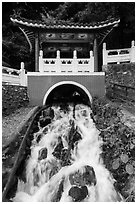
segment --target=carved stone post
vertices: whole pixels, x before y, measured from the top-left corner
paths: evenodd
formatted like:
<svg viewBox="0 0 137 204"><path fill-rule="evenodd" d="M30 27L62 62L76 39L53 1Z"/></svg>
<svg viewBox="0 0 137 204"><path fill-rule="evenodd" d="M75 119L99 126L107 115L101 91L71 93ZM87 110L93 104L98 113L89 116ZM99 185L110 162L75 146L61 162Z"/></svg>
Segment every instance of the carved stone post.
<svg viewBox="0 0 137 204"><path fill-rule="evenodd" d="M56 63L57 71L59 74L61 71L61 67L60 54L60 50L57 50L57 54L56 61L57 65Z"/></svg>
<svg viewBox="0 0 137 204"><path fill-rule="evenodd" d="M38 72L39 70L39 38L38 33L35 33L35 72Z"/></svg>
<svg viewBox="0 0 137 204"><path fill-rule="evenodd" d="M130 55L131 59L131 62L135 62L135 41L132 41L131 44L131 51Z"/></svg>
<svg viewBox="0 0 137 204"><path fill-rule="evenodd" d="M90 72L94 72L94 59L93 52L94 51L90 50L90 69L91 67Z"/></svg>
<svg viewBox="0 0 137 204"><path fill-rule="evenodd" d="M97 39L95 36L93 48L94 58L94 72L98 72L98 48L97 43Z"/></svg>
<svg viewBox="0 0 137 204"><path fill-rule="evenodd" d="M44 51L40 50L39 55L39 71L42 72L44 71L44 67L43 56L43 52Z"/></svg>
<svg viewBox="0 0 137 204"><path fill-rule="evenodd" d="M21 62L21 67L19 76L20 78L20 85L22 86L26 86L27 84L27 77L25 73L24 64L24 62Z"/></svg>
<svg viewBox="0 0 137 204"><path fill-rule="evenodd" d="M77 60L77 51L75 49L73 52L73 69L76 74L77 72L77 67L78 69L77 65L78 67Z"/></svg>
<svg viewBox="0 0 137 204"><path fill-rule="evenodd" d="M107 54L106 47L106 43L103 43L103 54L102 52L103 56L103 65L107 65Z"/></svg>

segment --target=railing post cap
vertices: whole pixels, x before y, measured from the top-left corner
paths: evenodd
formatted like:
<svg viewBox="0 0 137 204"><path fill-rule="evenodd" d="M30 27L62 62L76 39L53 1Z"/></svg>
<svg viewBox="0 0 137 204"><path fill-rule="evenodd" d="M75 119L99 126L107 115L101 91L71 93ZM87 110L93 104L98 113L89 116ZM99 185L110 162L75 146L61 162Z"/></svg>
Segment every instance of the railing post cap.
<svg viewBox="0 0 137 204"><path fill-rule="evenodd" d="M135 41L134 40L131 42L131 46L134 47L135 45Z"/></svg>
<svg viewBox="0 0 137 204"><path fill-rule="evenodd" d="M77 58L77 51L75 49L73 52L73 58Z"/></svg>
<svg viewBox="0 0 137 204"><path fill-rule="evenodd" d="M21 69L24 69L24 62L21 62Z"/></svg>
<svg viewBox="0 0 137 204"><path fill-rule="evenodd" d="M57 58L60 58L60 50L57 50Z"/></svg>
<svg viewBox="0 0 137 204"><path fill-rule="evenodd" d="M104 41L103 45L103 49L106 49L106 43Z"/></svg>
<svg viewBox="0 0 137 204"><path fill-rule="evenodd" d="M43 56L43 50L40 50L40 56Z"/></svg>
<svg viewBox="0 0 137 204"><path fill-rule="evenodd" d="M57 50L57 55L60 55L60 50Z"/></svg>
<svg viewBox="0 0 137 204"><path fill-rule="evenodd" d="M91 49L90 51L90 55L92 58L93 55L93 51Z"/></svg>

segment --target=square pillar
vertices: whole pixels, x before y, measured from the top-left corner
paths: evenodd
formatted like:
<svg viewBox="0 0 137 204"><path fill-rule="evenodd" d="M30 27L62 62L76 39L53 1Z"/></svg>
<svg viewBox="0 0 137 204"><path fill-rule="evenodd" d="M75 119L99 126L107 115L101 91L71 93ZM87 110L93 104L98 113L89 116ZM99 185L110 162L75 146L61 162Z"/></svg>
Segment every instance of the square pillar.
<svg viewBox="0 0 137 204"><path fill-rule="evenodd" d="M39 72L39 37L38 33L35 33L35 72Z"/></svg>
<svg viewBox="0 0 137 204"><path fill-rule="evenodd" d="M98 50L97 39L95 36L93 47L94 63L94 72L98 72Z"/></svg>

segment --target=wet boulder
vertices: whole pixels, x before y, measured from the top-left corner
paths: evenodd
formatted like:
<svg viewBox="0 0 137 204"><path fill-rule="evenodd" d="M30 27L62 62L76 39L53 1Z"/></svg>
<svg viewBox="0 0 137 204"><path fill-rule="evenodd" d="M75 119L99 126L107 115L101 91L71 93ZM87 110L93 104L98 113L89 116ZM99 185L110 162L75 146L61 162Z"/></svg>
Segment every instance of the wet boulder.
<svg viewBox="0 0 137 204"><path fill-rule="evenodd" d="M44 118L49 117L52 119L54 118L54 111L50 106L50 108L43 110L42 113L43 117L46 117Z"/></svg>
<svg viewBox="0 0 137 204"><path fill-rule="evenodd" d="M46 147L39 150L38 160L46 159L47 158L47 154L48 152Z"/></svg>
<svg viewBox="0 0 137 204"><path fill-rule="evenodd" d="M37 143L39 143L39 142L43 136L43 134L41 133L37 133L36 140Z"/></svg>
<svg viewBox="0 0 137 204"><path fill-rule="evenodd" d="M75 143L82 139L81 135L76 131L71 142L72 144L72 149L74 149Z"/></svg>
<svg viewBox="0 0 137 204"><path fill-rule="evenodd" d="M70 156L70 150L66 148L63 148L61 154L61 164L62 166L66 166L71 165Z"/></svg>
<svg viewBox="0 0 137 204"><path fill-rule="evenodd" d="M51 118L50 117L42 118L44 117L40 118L39 123L40 123L40 127L42 127L42 128L46 126L51 123Z"/></svg>
<svg viewBox="0 0 137 204"><path fill-rule="evenodd" d="M68 194L72 199L73 202L79 202L83 200L87 197L88 193L88 190L86 186L79 187L75 186L71 187L68 193Z"/></svg>
<svg viewBox="0 0 137 204"><path fill-rule="evenodd" d="M77 171L69 175L69 180L71 185L77 185L80 186L78 185L83 186L84 184L84 183L82 175L79 171Z"/></svg>
<svg viewBox="0 0 137 204"><path fill-rule="evenodd" d="M85 168L85 170L82 174L79 170L69 175L69 178L71 185L78 185L82 186L87 185L96 185L96 178L95 173L93 167L86 165L88 166L83 167Z"/></svg>
<svg viewBox="0 0 137 204"><path fill-rule="evenodd" d="M87 165L86 167L85 165L85 172L83 174L84 183L87 185L96 185L96 177L95 172L93 168L93 167Z"/></svg>
<svg viewBox="0 0 137 204"><path fill-rule="evenodd" d="M52 152L53 156L54 156L58 159L61 159L61 154L63 147L64 149L63 144L60 136L58 139L58 143L54 149L53 154Z"/></svg>
<svg viewBox="0 0 137 204"><path fill-rule="evenodd" d="M51 108L50 108L43 110L41 113L40 117L39 118L39 122L41 128L42 126L42 128L46 126L51 123L51 122L54 117L54 110Z"/></svg>
<svg viewBox="0 0 137 204"><path fill-rule="evenodd" d="M52 201L53 202L59 202L61 198L62 194L64 190L64 185L63 187L64 183L64 178L63 178L60 183L57 191L55 195L53 196Z"/></svg>
<svg viewBox="0 0 137 204"><path fill-rule="evenodd" d="M32 125L32 129L31 127L33 133L40 131L39 130L38 123L35 119Z"/></svg>
<svg viewBox="0 0 137 204"><path fill-rule="evenodd" d="M61 138L60 140L56 146L52 154L53 154L53 156L60 160L61 160L61 164L62 166L66 166L71 164L70 159L70 151L66 148L64 148Z"/></svg>

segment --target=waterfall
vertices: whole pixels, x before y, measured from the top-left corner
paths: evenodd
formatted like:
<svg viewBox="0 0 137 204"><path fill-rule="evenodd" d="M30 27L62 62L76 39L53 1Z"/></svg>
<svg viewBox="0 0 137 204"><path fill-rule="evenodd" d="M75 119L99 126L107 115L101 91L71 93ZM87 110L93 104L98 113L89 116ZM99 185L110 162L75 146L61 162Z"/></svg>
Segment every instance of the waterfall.
<svg viewBox="0 0 137 204"><path fill-rule="evenodd" d="M73 105L74 104L69 104L64 108L60 105L55 105L50 108L54 112L54 116L49 124L41 127L41 123L39 120L39 132L34 133L31 145L31 153L26 162L26 166L23 172L26 180L18 179L18 183L16 195L13 199L14 202L90 202L118 202L122 201L121 194L117 193L114 187L114 183L115 181L110 173L106 168L101 157L102 149L101 149L103 142L100 136L99 130L97 129L91 116L92 112L91 108L82 104ZM44 114L40 117L44 118Z"/></svg>

